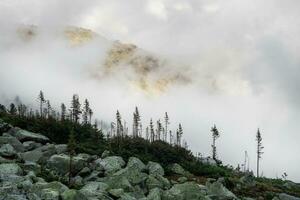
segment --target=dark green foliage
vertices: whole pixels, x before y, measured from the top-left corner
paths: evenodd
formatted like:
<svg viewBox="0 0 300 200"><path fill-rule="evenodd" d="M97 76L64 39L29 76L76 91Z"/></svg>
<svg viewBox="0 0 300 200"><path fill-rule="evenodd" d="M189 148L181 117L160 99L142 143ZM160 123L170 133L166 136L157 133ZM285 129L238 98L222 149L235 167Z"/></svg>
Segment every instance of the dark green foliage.
<svg viewBox="0 0 300 200"><path fill-rule="evenodd" d="M232 170L226 167L221 166L217 166L205 165L200 162L193 156L191 151L185 149L179 146L173 146L163 141L155 141L151 143L147 140L140 138L124 137L126 138L122 138L122 145L120 149L118 146L118 139L114 138L110 139L110 150L114 153L121 156L126 160L130 157L133 156L140 158L144 162L152 161L160 163L165 169L167 174L169 173L168 166L173 163L177 163L183 166L187 170L197 176L207 176L216 178L222 176L231 176Z"/></svg>
<svg viewBox="0 0 300 200"><path fill-rule="evenodd" d="M40 133L50 138L51 141L58 144L64 144L68 143L69 134L72 126L74 130L76 141L80 141L75 151L83 152L96 153L100 154L105 148L104 143L103 135L101 131L97 129L95 129L92 125L88 124L84 125L73 122L69 120L59 121L53 118L45 119L47 118L33 117L24 117L1 112L0 116L4 121L13 125L29 131Z"/></svg>

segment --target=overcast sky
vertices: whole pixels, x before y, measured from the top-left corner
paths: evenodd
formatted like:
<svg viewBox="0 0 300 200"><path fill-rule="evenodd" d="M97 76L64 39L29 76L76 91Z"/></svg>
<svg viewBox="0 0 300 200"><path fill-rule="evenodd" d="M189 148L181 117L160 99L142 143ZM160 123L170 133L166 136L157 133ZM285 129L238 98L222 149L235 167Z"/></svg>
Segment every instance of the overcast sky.
<svg viewBox="0 0 300 200"><path fill-rule="evenodd" d="M300 55L300 0L294 0L163 0L91 0L87 1L71 0L0 0L0 102L5 103L18 94L24 102L34 105L38 91L42 89L55 106L62 102L68 102L73 93L78 93L83 98L89 98L94 108L97 118L109 121L114 120L114 114L118 108L125 118L130 122L135 104L140 107L144 123L148 123L151 117L156 119L163 116L164 111L169 112L173 130L181 121L185 132L184 137L193 151L209 155L211 142L210 127L215 123L221 132L221 136L217 143L219 158L226 164L236 165L243 162L244 151L247 150L250 157L250 166L255 172L255 135L257 128L261 129L265 150L261 164L261 170L265 176L274 177L287 173L290 179L300 182L299 168L300 164L299 106L300 96ZM127 76L117 74L103 80L95 80L90 75L91 70L101 70L96 66L104 60L106 51L110 44L100 39L79 48L70 48L61 37L56 36L56 31L70 25L88 28L110 40L117 40L135 44L143 49L187 66L192 82L186 85L173 85L163 94L150 96L126 86ZM37 25L41 31L39 37L28 45L17 38L16 29L21 25ZM179 67L172 70L183 70Z"/></svg>

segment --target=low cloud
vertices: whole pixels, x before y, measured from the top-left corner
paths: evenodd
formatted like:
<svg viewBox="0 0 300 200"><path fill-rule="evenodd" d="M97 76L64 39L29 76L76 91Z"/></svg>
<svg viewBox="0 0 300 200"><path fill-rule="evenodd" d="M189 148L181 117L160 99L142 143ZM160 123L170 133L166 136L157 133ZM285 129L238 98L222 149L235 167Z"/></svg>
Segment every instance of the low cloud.
<svg viewBox="0 0 300 200"><path fill-rule="evenodd" d="M108 122L114 120L114 113L118 108L123 116L130 124L134 107L139 105L144 124L149 123L150 118L162 118L165 111L169 112L173 129L176 129L178 123L182 121L185 134L185 138L194 152L201 152L206 155L210 155L210 128L215 122L222 133L218 143L219 157L227 164L237 165L243 161L244 150L248 151L251 161L251 169L255 170L255 135L257 128L261 128L265 150L262 162L262 170L265 175L274 177L286 171L291 179L299 181L298 165L300 161L296 159L299 148L298 122L300 118L299 114L299 62L300 38L299 1L295 0L280 1L268 0L264 1L256 0L247 1L233 0L226 1L216 0L196 0L182 1L161 0L151 1L129 0L130 3L116 0L110 1L45 1L31 0L24 2L3 0L0 4L0 103L6 103L12 100L18 95L24 103L35 106L37 93L42 89L57 108L61 102L69 102L73 93L78 93L80 97L89 99L97 117ZM154 57L164 61L159 70L155 70L145 77L147 69L142 67L135 69L122 62L109 75L105 66L107 54L112 49L114 39L126 43L132 43ZM75 34L70 37L77 38L75 44L70 42L64 31L71 26L87 28L100 35L89 40L89 33L83 43ZM158 86L168 84L159 94L145 93L141 88L147 79L151 88L159 79ZM22 37L18 31L21 26L36 25L37 31L31 33L34 37ZM169 83L164 77L176 77L183 80L183 84L179 82Z"/></svg>

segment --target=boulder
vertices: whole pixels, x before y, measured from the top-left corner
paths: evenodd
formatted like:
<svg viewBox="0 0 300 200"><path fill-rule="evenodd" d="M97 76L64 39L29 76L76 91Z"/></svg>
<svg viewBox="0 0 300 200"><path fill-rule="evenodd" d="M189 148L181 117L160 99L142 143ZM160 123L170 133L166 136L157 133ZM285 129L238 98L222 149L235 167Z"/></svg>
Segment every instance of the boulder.
<svg viewBox="0 0 300 200"><path fill-rule="evenodd" d="M212 197L211 198L215 197L220 198L233 199L237 199L237 197L230 191L225 187L224 187L220 181L217 181L212 183L209 181L208 180L206 184L208 196Z"/></svg>
<svg viewBox="0 0 300 200"><path fill-rule="evenodd" d="M282 193L278 195L278 198L281 200L300 200L300 198L299 197L295 197L284 193Z"/></svg>
<svg viewBox="0 0 300 200"><path fill-rule="evenodd" d="M130 157L127 164L127 167L132 168L136 168L140 171L142 171L146 170L146 165L139 159L135 157Z"/></svg>
<svg viewBox="0 0 300 200"><path fill-rule="evenodd" d="M23 170L25 170L23 171L27 173L30 172L34 172L36 174L40 174L41 172L41 165L38 164L34 162L25 162L25 163L21 165Z"/></svg>
<svg viewBox="0 0 300 200"><path fill-rule="evenodd" d="M150 161L149 161L147 165L147 169L149 170L149 174L155 175L159 174L158 175L164 176L164 170L159 163L154 162Z"/></svg>
<svg viewBox="0 0 300 200"><path fill-rule="evenodd" d="M13 146L9 144L3 144L5 145L1 145L0 150L0 155L4 157L14 157L16 154L16 152Z"/></svg>
<svg viewBox="0 0 300 200"><path fill-rule="evenodd" d="M2 163L4 164L0 164L0 176L9 175L22 175L23 172L19 165L18 165L15 163Z"/></svg>
<svg viewBox="0 0 300 200"><path fill-rule="evenodd" d="M42 146L42 144L41 143L37 143L33 141L25 141L27 142L23 142L23 145L25 149L25 151L29 151L33 150Z"/></svg>
<svg viewBox="0 0 300 200"><path fill-rule="evenodd" d="M68 150L67 145L65 144L57 144L59 145L55 145L56 153L58 154L62 154L67 152Z"/></svg>
<svg viewBox="0 0 300 200"><path fill-rule="evenodd" d="M170 190L168 190L163 193L163 198L161 199L168 200L175 200L173 199L180 200L200 200L205 199L205 197L199 185L193 182L188 182L181 184L177 184L173 186Z"/></svg>
<svg viewBox="0 0 300 200"><path fill-rule="evenodd" d="M131 167L127 167L118 171L112 175L118 177L124 176L123 177L127 178L132 185L136 185L142 183L147 179L148 175L142 172L140 172L139 168L135 167L137 166L133 166Z"/></svg>
<svg viewBox="0 0 300 200"><path fill-rule="evenodd" d="M96 165L98 165L104 169L106 173L107 174L111 174L121 169L125 164L125 162L122 157L116 156L111 156L103 159L98 159L94 162L96 162Z"/></svg>
<svg viewBox="0 0 300 200"><path fill-rule="evenodd" d="M31 151L26 151L28 152L21 153L21 156L24 161L31 162L36 162L45 164L50 157L56 153L55 145L51 144L47 144L37 148Z"/></svg>
<svg viewBox="0 0 300 200"><path fill-rule="evenodd" d="M108 186L106 183L98 182L88 182L80 189L80 193L81 193L87 197L90 198L101 199L101 197L107 196L107 192Z"/></svg>
<svg viewBox="0 0 300 200"><path fill-rule="evenodd" d="M83 186L84 185L83 180L84 179L80 176L75 176L72 181L73 185L75 188L79 188Z"/></svg>
<svg viewBox="0 0 300 200"><path fill-rule="evenodd" d="M120 200L138 200L136 198L127 193L126 193L121 196L122 197L118 199Z"/></svg>
<svg viewBox="0 0 300 200"><path fill-rule="evenodd" d="M189 180L185 177L180 177L177 179L179 183L183 183L188 181Z"/></svg>
<svg viewBox="0 0 300 200"><path fill-rule="evenodd" d="M124 190L122 189L111 189L108 191L110 195L116 198L117 198L121 197L124 193Z"/></svg>
<svg viewBox="0 0 300 200"><path fill-rule="evenodd" d="M163 177L164 176L158 175L151 175L151 173L148 177L148 179L146 181L146 186L148 190L150 190L154 188L167 189L169 189L171 185L168 179Z"/></svg>
<svg viewBox="0 0 300 200"><path fill-rule="evenodd" d="M88 200L88 198L80 192L76 190L72 189L67 189L69 190L64 191L61 195L62 200Z"/></svg>
<svg viewBox="0 0 300 200"><path fill-rule="evenodd" d="M54 170L56 172L60 175L64 175L68 173L69 171L70 160L70 156L68 155L62 154L58 155L56 154L52 156L51 156L49 160L47 161L47 165L46 165L50 170ZM85 160L78 156L74 156L72 159L72 173L76 174L77 173L86 166L86 164Z"/></svg>
<svg viewBox="0 0 300 200"><path fill-rule="evenodd" d="M106 177L101 180L109 185L109 189L117 189L121 188L122 189L126 192L131 192L133 191L133 187L129 181L125 176L113 176L109 177Z"/></svg>
<svg viewBox="0 0 300 200"><path fill-rule="evenodd" d="M49 138L43 135L35 133L18 128L15 127L15 128L10 129L8 133L13 136L17 138L18 140L22 142L29 141L33 141L38 142L44 144L45 144L50 141Z"/></svg>
<svg viewBox="0 0 300 200"><path fill-rule="evenodd" d="M48 199L50 200L51 198L55 199L59 199L60 194L61 194L67 190L68 190L68 187L61 183L56 181L54 181L49 183L43 182L38 182L36 183L31 187L30 192L33 193L37 194L40 198L44 199Z"/></svg>
<svg viewBox="0 0 300 200"><path fill-rule="evenodd" d="M80 176L84 177L90 174L91 172L90 168L86 167L85 167L81 170L80 171L78 174Z"/></svg>
<svg viewBox="0 0 300 200"><path fill-rule="evenodd" d="M59 196L60 196L58 191L54 190L53 190L46 188L47 189L43 189L40 191L40 195L39 195L41 199L46 200L59 200Z"/></svg>
<svg viewBox="0 0 300 200"><path fill-rule="evenodd" d="M161 200L162 198L162 190L158 188L155 188L151 190L150 191L147 197L147 200Z"/></svg>
<svg viewBox="0 0 300 200"><path fill-rule="evenodd" d="M175 163L170 166L170 170L175 174L189 177L193 175L192 174L184 169L182 166L176 163Z"/></svg>
<svg viewBox="0 0 300 200"><path fill-rule="evenodd" d="M38 150L31 150L33 151L29 151L22 153L21 154L22 159L27 162L33 162L37 163L43 156L43 155L42 151Z"/></svg>
<svg viewBox="0 0 300 200"><path fill-rule="evenodd" d="M5 122L1 119L0 120L0 135L2 135L2 133L6 132L11 128L13 127L9 124Z"/></svg>
<svg viewBox="0 0 300 200"><path fill-rule="evenodd" d="M110 154L110 151L106 150L102 153L101 158L105 158L109 156L110 156L111 152Z"/></svg>
<svg viewBox="0 0 300 200"><path fill-rule="evenodd" d="M9 144L14 147L15 151L20 152L24 152L25 149L21 142L16 138L11 136L0 136L0 145Z"/></svg>

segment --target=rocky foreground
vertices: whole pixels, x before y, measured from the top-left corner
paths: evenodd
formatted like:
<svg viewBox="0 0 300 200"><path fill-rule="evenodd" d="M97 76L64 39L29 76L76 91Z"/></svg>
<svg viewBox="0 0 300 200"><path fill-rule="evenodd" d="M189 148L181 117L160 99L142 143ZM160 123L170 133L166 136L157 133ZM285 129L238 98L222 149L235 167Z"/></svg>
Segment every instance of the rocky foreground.
<svg viewBox="0 0 300 200"><path fill-rule="evenodd" d="M63 144L54 144L45 136L17 128L0 121L0 200L96 200L100 199L107 200L115 199L124 200L133 200L137 199L150 200L171 200L222 199L239 199L233 193L223 186L223 179L208 179L205 185L201 185L195 182L194 176L174 162L170 168L178 180L170 180L166 178L164 170L159 163L151 162L145 164L139 159L135 157L131 157L126 164L122 157L112 155L107 150L100 156L96 155L80 154L75 155L72 160L72 175L71 184L69 184L70 158L67 151L67 145ZM293 197L282 193L273 199L286 200L300 200L300 198ZM241 184L245 183L249 184L247 177L243 177Z"/></svg>

